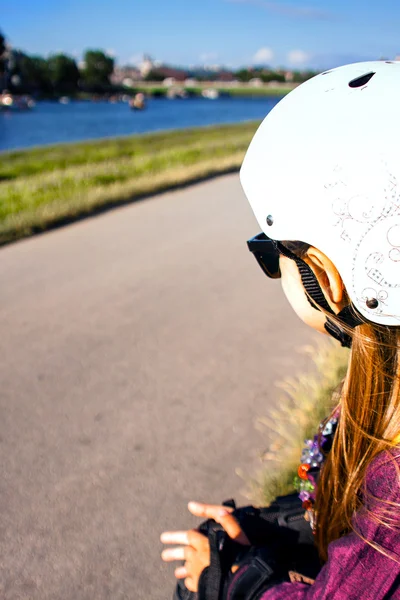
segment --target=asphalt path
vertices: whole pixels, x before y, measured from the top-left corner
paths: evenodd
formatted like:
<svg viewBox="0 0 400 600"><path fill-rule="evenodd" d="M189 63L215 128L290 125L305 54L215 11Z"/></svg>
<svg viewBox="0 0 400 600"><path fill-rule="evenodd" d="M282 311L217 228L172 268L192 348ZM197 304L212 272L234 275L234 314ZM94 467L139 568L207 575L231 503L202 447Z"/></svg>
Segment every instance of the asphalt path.
<svg viewBox="0 0 400 600"><path fill-rule="evenodd" d="M1 599L68 600L170 600L173 586L172 566L161 564L159 534L166 529L192 526L196 521L185 512L188 499L217 502L233 496L244 503L246 486L236 470L253 475L259 466L258 455L268 439L254 428L257 417L266 413L279 395L273 383L306 367L308 359L297 350L314 337L289 309L278 282L267 281L246 248L244 241L259 229L242 193L236 174L149 199L1 249L0 254L0 315L1 321L0 418L0 595Z"/></svg>

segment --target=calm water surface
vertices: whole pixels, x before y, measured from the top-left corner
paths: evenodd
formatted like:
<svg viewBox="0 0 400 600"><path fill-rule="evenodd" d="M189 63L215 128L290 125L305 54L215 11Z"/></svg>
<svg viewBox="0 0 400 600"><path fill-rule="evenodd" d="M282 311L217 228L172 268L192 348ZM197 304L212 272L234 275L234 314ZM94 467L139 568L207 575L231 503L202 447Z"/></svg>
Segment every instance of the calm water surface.
<svg viewBox="0 0 400 600"><path fill-rule="evenodd" d="M33 110L24 112L0 112L0 151L57 143L109 137L154 131L215 124L239 122L244 120L261 119L274 107L280 98L222 98L211 100L194 98L185 100L150 99L145 111L131 111L126 103L111 104L104 102L93 103L89 102L73 102L65 105L57 103L39 102Z"/></svg>

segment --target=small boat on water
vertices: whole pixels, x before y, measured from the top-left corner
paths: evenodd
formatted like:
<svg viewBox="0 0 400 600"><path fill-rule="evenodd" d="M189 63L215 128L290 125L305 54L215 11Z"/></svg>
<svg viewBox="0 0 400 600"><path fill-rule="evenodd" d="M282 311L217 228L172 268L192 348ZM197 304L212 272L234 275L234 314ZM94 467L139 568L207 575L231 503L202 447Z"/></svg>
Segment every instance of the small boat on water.
<svg viewBox="0 0 400 600"><path fill-rule="evenodd" d="M13 95L7 91L0 94L0 111L21 111L33 109L35 105L35 101L29 96L17 96Z"/></svg>
<svg viewBox="0 0 400 600"><path fill-rule="evenodd" d="M219 98L219 94L218 90L214 89L206 89L202 91L202 97L206 98L207 99L214 100L218 98Z"/></svg>
<svg viewBox="0 0 400 600"><path fill-rule="evenodd" d="M186 90L183 88L172 88L167 91L166 96L169 99L184 99L188 98L188 94Z"/></svg>
<svg viewBox="0 0 400 600"><path fill-rule="evenodd" d="M69 104L71 100L70 99L68 96L63 96L59 98L59 103L64 104L64 105Z"/></svg>
<svg viewBox="0 0 400 600"><path fill-rule="evenodd" d="M139 92L133 96L129 102L129 105L132 110L143 110L146 108L146 104L145 97L143 93Z"/></svg>

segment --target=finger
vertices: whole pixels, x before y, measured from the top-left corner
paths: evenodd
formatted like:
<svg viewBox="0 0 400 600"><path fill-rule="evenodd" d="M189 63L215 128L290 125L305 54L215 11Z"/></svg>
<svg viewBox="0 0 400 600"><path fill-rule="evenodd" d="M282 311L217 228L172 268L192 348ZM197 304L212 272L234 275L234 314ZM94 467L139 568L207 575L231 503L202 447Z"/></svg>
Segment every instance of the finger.
<svg viewBox="0 0 400 600"><path fill-rule="evenodd" d="M236 518L232 514L233 508L215 505L199 504L201 503L190 502L188 506L190 511L197 516L200 516L213 519L221 525L229 536L232 539L243 545L249 545L249 540L241 528Z"/></svg>
<svg viewBox="0 0 400 600"><path fill-rule="evenodd" d="M188 590L192 592L197 592L197 588L192 578L188 577L185 580L185 584Z"/></svg>
<svg viewBox="0 0 400 600"><path fill-rule="evenodd" d="M181 547L174 548L170 548L165 550L161 553L161 557L163 561L168 562L176 560L185 560L186 556L185 555L185 550L186 548L181 546Z"/></svg>
<svg viewBox="0 0 400 600"><path fill-rule="evenodd" d="M208 538L202 533L197 530L189 530L187 533L189 544L188 548L192 547L196 550L201 551L205 549L203 548L208 548L209 546Z"/></svg>
<svg viewBox="0 0 400 600"><path fill-rule="evenodd" d="M174 572L176 578L179 579L187 578L188 574L186 567L182 566L177 568L176 568Z"/></svg>
<svg viewBox="0 0 400 600"><path fill-rule="evenodd" d="M168 531L162 533L160 537L161 542L167 544L171 543L174 544L182 544L186 545L189 544L188 537L188 531Z"/></svg>
<svg viewBox="0 0 400 600"><path fill-rule="evenodd" d="M223 511L227 513L233 512L233 508L220 505L207 504L196 502L189 502L188 507L190 512L194 515L199 517L208 518L215 518L214 516L219 512Z"/></svg>

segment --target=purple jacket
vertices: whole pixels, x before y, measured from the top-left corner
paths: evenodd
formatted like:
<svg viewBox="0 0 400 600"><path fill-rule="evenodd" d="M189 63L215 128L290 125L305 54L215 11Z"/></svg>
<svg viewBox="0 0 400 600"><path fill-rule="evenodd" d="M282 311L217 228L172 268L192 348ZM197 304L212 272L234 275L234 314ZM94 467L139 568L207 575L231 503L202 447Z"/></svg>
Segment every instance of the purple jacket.
<svg viewBox="0 0 400 600"><path fill-rule="evenodd" d="M368 491L376 500L365 500L366 506L355 517L353 522L356 530L365 538L380 545L392 558L385 556L366 543L355 533L349 534L330 544L328 559L312 586L301 583L283 583L272 588L263 594L260 600L283 600L289 598L293 600L361 600L385 600L391 598L400 600L400 508L393 507L394 514L398 516L398 521L390 528L376 522L376 516L382 515L382 504L378 499L388 500L400 504L400 453L396 450L394 460L381 454L371 465L366 475L366 486Z"/></svg>

